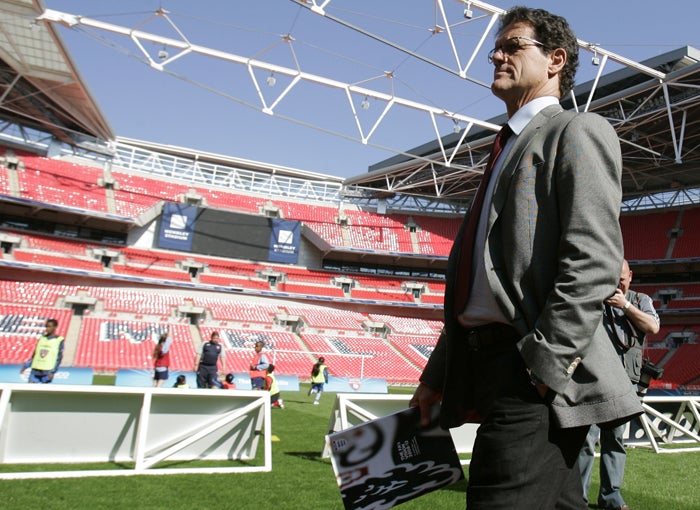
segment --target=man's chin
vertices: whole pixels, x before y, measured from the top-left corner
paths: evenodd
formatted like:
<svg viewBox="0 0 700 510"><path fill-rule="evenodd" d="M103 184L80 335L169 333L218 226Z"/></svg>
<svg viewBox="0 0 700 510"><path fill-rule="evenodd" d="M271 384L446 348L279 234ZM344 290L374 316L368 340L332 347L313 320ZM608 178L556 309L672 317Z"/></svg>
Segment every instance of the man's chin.
<svg viewBox="0 0 700 510"><path fill-rule="evenodd" d="M507 89L502 82L500 84L498 79L495 79L492 84L491 86L491 90L494 96L498 98L502 99L505 94Z"/></svg>

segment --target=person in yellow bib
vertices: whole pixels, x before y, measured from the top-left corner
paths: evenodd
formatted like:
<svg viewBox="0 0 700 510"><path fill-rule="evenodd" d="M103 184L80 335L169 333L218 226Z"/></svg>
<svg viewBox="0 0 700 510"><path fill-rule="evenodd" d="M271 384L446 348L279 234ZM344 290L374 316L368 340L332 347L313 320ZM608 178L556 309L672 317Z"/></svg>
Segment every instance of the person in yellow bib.
<svg viewBox="0 0 700 510"><path fill-rule="evenodd" d="M264 389L269 391L270 395L271 407L284 409L284 405L283 401L280 397L281 393L279 387L276 377L274 373L275 368L274 364L269 364L267 370L267 374L265 380L265 384Z"/></svg>
<svg viewBox="0 0 700 510"><path fill-rule="evenodd" d="M56 329L59 323L54 319L47 319L45 326L45 332L38 340L31 358L21 367L20 374L29 368L31 369L28 379L28 383L41 383L46 384L52 382L55 374L62 360L64 345L64 338L56 334Z"/></svg>
<svg viewBox="0 0 700 510"><path fill-rule="evenodd" d="M323 357L319 357L317 362L313 365L311 373L311 386L307 395L316 394L313 404L318 405L324 389L324 384L328 383L329 376L328 375L328 369L325 364L325 360Z"/></svg>

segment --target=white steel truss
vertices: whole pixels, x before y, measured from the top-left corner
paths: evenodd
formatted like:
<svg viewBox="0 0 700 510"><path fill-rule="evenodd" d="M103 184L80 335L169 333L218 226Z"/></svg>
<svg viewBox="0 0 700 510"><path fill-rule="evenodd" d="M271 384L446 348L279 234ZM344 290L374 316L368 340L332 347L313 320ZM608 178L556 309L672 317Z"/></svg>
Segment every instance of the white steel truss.
<svg viewBox="0 0 700 510"><path fill-rule="evenodd" d="M128 37L153 69L164 72L174 61L196 54L244 66L256 92L258 104L250 105L262 112L306 125L324 132L390 151L401 157L399 162L346 181L343 196L359 200L372 200L379 196L388 197L388 201L405 201L405 195L416 197L413 202L422 209L424 200L452 201L460 210L464 207L478 185L487 156L486 150L499 124L397 96L393 91L393 76L392 72L355 83L348 83L305 71L294 50L294 37L284 35L280 43L288 45L295 66L288 67L195 44L177 27L165 10L159 9L152 15L166 20L178 37L166 37L141 30L145 23L129 28L54 10L47 10L37 19L70 27L84 26ZM622 208L629 210L697 202L696 185L678 177L686 165L700 158L693 118L687 115L700 101L699 84L688 82L685 70L665 72L609 51L596 44L578 39L580 48L592 54L592 63L597 66L596 76L584 91L573 92L568 100L572 109L601 112L615 126L623 147L625 200ZM505 10L477 0L458 0L465 5L465 20L449 21L443 0L434 0L435 10L434 31L447 36L452 65L444 64L330 14L328 10L334 0L289 0L297 5L406 54L479 85L488 86L470 75L473 61L485 51L484 45ZM337 109L341 117L346 110L346 131L333 130L279 114L279 108L301 82L342 91L347 109ZM396 109L408 109L417 112L435 136L434 151L387 147L374 141L376 133L382 128L389 113ZM603 72L611 62L623 67L623 71L645 77L642 82L609 96L598 92L606 80ZM472 48L462 54L453 34L454 27L478 18L485 21L483 31ZM362 121L358 110L371 100L384 105L381 114L372 122ZM278 75L286 77L286 86L274 98L263 92L263 74L270 86ZM388 79L390 92L371 89L366 84L376 79ZM152 43L175 51L153 55L146 48L146 43ZM455 125L455 133L444 134L444 125ZM654 123L654 133L645 133L643 127Z"/></svg>

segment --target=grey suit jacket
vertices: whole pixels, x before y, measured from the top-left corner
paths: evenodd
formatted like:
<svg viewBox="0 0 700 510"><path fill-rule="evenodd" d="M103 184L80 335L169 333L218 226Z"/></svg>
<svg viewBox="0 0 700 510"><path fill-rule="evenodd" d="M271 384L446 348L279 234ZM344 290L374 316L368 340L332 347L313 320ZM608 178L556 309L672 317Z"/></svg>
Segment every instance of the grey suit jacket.
<svg viewBox="0 0 700 510"><path fill-rule="evenodd" d="M623 247L619 223L621 195L621 154L617 136L608 122L594 114L564 111L559 105L552 105L537 114L518 137L505 161L495 189L489 215L484 256L488 282L502 311L521 336L517 346L525 363L555 393L551 406L559 427L570 427L613 421L641 413L640 402L602 325L604 299L614 293L622 267ZM470 355L453 309L456 268L464 227L463 223L448 260L445 300L445 327L421 377L422 382L443 393L441 424L445 427L457 426L470 418L473 409L468 374L464 373L464 361Z"/></svg>

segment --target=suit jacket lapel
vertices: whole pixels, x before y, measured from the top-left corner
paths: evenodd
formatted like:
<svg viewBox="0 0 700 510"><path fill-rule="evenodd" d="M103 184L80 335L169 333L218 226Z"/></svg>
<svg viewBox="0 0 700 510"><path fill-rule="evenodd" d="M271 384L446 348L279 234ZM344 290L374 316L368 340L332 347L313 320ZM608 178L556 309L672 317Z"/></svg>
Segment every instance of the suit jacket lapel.
<svg viewBox="0 0 700 510"><path fill-rule="evenodd" d="M563 110L560 105L551 105L542 110L529 122L525 128L516 139L515 143L510 151L506 156L497 182L493 194L489 217L489 229L502 209L506 200L509 187L513 177L527 148L531 144L535 137L536 132L541 128L546 125L549 120Z"/></svg>

